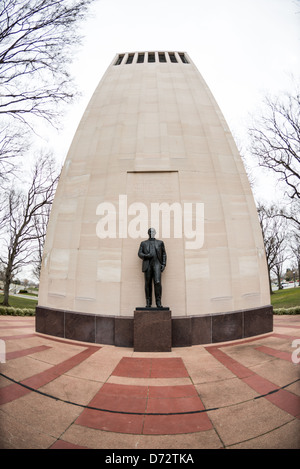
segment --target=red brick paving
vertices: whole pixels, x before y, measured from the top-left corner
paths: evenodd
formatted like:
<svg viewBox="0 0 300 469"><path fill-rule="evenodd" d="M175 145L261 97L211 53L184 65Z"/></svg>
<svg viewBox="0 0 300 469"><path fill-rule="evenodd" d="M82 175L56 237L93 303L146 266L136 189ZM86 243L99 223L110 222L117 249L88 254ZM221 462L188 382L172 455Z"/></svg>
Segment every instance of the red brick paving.
<svg viewBox="0 0 300 469"><path fill-rule="evenodd" d="M123 377L142 378L168 378L189 377L188 373L181 358L145 358L123 357L111 375Z"/></svg>
<svg viewBox="0 0 300 469"><path fill-rule="evenodd" d="M226 356L226 354L220 350L216 353L215 351L215 347L205 347L211 353L225 366L244 382L258 393L264 395L274 391L277 392L271 395L263 396L268 400L281 409L295 417L300 418L300 397L286 390L281 389L276 384L248 369L248 373L246 372L247 368L241 365L235 360L230 357ZM278 333L273 335L277 337Z"/></svg>
<svg viewBox="0 0 300 469"><path fill-rule="evenodd" d="M212 424L206 413L196 413L194 414L170 415L152 416L154 415L146 415L144 424L143 433L145 435L183 434L188 433L200 432L210 430L213 428Z"/></svg>
<svg viewBox="0 0 300 469"><path fill-rule="evenodd" d="M300 397L284 389L281 389L277 392L264 397L269 401L284 411L299 419L300 419Z"/></svg>
<svg viewBox="0 0 300 469"><path fill-rule="evenodd" d="M36 334L17 334L19 335L9 336L0 336L0 339L3 340L12 340L27 339L36 337Z"/></svg>
<svg viewBox="0 0 300 469"><path fill-rule="evenodd" d="M253 372L247 367L241 364L229 356L219 348L216 346L210 346L206 348L214 357L239 378L241 379L246 377L252 374Z"/></svg>
<svg viewBox="0 0 300 469"><path fill-rule="evenodd" d="M177 385L175 386L149 386L149 399L160 398L181 398L194 397L199 395L193 385Z"/></svg>
<svg viewBox="0 0 300 469"><path fill-rule="evenodd" d="M211 428L211 424L207 415L201 415L199 412L205 409L193 385L160 386L137 386L106 383L101 388L78 418L75 423L80 425L107 431L117 431L121 433L160 434L187 433ZM185 378L189 376L181 358L143 358L123 357L113 372L113 376L137 378ZM103 411L91 409L89 407L121 413L108 414L106 420ZM149 415L151 414L174 414L172 415ZM191 414L198 411L198 415Z"/></svg>
<svg viewBox="0 0 300 469"><path fill-rule="evenodd" d="M87 447L73 444L59 439L49 448L52 449L87 449Z"/></svg>
<svg viewBox="0 0 300 469"><path fill-rule="evenodd" d="M62 362L57 365L55 365L44 371L25 379L21 381L21 384L29 387L30 388L37 389L47 384L68 371L79 364L85 360L97 350L94 346L85 350ZM10 402L31 392L31 390L25 387L21 386L17 383L14 383L0 389L0 405Z"/></svg>
<svg viewBox="0 0 300 469"><path fill-rule="evenodd" d="M140 434L142 433L144 417L143 415L126 414L105 412L97 410L89 409L85 409L75 422L76 424L87 427L104 431L114 432L121 433Z"/></svg>
<svg viewBox="0 0 300 469"><path fill-rule="evenodd" d="M261 347L256 347L255 349L264 353L271 356L282 359L287 361L292 362L291 355L291 353L286 352L278 350L275 349L267 346L259 346Z"/></svg>
<svg viewBox="0 0 300 469"><path fill-rule="evenodd" d="M99 383L99 388L86 407L80 413L71 426L78 429L90 428L104 432L132 435L176 435L214 431L213 409L206 409L201 398L201 385L196 389L191 379L190 384L157 385L155 380L191 378L183 358L171 356L165 358L128 356L122 357L111 373L112 378L124 379L124 383L109 382ZM283 421L283 428L286 421L293 422L292 418L300 419L300 395L279 387L274 376L274 382L257 373L254 367L250 367L226 354L226 348L243 345L277 360L291 363L291 353L270 346L271 338L282 339L291 343L297 336L273 332L265 335L269 345L263 345L264 336L249 338L241 341L204 346L198 348L209 352L215 360L257 393L256 399L264 399L288 415L289 419ZM7 404L33 391L20 385L26 385L36 390L64 375L78 365L83 364L93 354L102 348L102 346L89 345L56 338L46 337L46 345L41 344L45 337L40 334L24 334L0 337L4 340L9 341L37 338L40 344L7 353L7 361L13 360L16 367L19 358L32 355L50 349L55 342L79 347L81 351L42 372L37 373L21 381L4 386L0 390L0 404ZM34 321L14 319L2 320L0 329L15 329L23 327L34 327ZM69 442L62 436L49 447L56 449L67 449L86 448L86 446ZM293 328L297 332L299 325L289 325L284 318L274 323L281 327ZM140 378L148 379L147 382L138 383ZM129 384L128 378L139 384ZM237 435L237 441L242 441L242 435ZM259 340L261 345L253 344ZM278 430L278 423L274 430ZM196 349L191 348L194 354Z"/></svg>
<svg viewBox="0 0 300 469"><path fill-rule="evenodd" d="M44 345L40 345L42 346L38 346L16 351L6 353L6 361L7 361L18 358L36 353L47 350L47 349L51 349L51 347Z"/></svg>

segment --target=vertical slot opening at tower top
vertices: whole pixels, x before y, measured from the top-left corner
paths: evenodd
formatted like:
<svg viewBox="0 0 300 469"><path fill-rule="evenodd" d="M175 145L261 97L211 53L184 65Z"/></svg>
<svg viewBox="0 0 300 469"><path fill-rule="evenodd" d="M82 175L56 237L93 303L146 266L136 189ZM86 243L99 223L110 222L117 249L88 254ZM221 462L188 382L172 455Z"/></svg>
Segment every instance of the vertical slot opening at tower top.
<svg viewBox="0 0 300 469"><path fill-rule="evenodd" d="M189 64L189 62L186 57L184 53L179 53L179 55L181 59L181 61L185 64Z"/></svg>
<svg viewBox="0 0 300 469"><path fill-rule="evenodd" d="M115 63L115 65L119 65L121 64L124 57L124 54L120 54L122 55L119 55Z"/></svg>
<svg viewBox="0 0 300 469"><path fill-rule="evenodd" d="M176 57L174 53L169 52L170 61L173 63L177 63L177 61Z"/></svg>
<svg viewBox="0 0 300 469"><path fill-rule="evenodd" d="M166 61L165 53L159 53L159 62L165 63Z"/></svg>
<svg viewBox="0 0 300 469"><path fill-rule="evenodd" d="M155 61L155 53L153 52L150 53L149 51L148 56L148 62L150 63L154 63Z"/></svg>
<svg viewBox="0 0 300 469"><path fill-rule="evenodd" d="M145 54L144 53L140 53L138 54L137 63L144 63L144 58Z"/></svg>
<svg viewBox="0 0 300 469"><path fill-rule="evenodd" d="M134 54L129 54L127 59L126 64L132 64L134 56Z"/></svg>

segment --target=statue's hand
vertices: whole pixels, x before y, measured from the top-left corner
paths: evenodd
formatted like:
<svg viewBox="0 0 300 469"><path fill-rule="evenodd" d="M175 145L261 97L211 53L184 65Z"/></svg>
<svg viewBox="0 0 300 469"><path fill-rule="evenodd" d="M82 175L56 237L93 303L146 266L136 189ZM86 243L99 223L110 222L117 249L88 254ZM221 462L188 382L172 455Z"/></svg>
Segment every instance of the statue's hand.
<svg viewBox="0 0 300 469"><path fill-rule="evenodd" d="M165 265L161 265L161 272L163 272L165 268Z"/></svg>

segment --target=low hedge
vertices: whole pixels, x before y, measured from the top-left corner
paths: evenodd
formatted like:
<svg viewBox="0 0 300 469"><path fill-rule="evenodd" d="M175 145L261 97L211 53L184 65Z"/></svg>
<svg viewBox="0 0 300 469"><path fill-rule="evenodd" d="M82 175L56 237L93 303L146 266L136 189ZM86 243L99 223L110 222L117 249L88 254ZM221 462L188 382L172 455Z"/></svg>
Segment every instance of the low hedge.
<svg viewBox="0 0 300 469"><path fill-rule="evenodd" d="M35 316L35 309L23 308L10 307L2 306L0 304L0 315L19 316ZM295 315L300 314L300 306L297 306L297 307L273 309L273 314L276 315Z"/></svg>
<svg viewBox="0 0 300 469"><path fill-rule="evenodd" d="M300 306L296 306L296 307L287 308L283 308L273 309L273 314L276 315L295 315L300 314Z"/></svg>
<svg viewBox="0 0 300 469"><path fill-rule="evenodd" d="M0 315L17 316L35 316L35 309L24 308L20 308L3 306L0 305Z"/></svg>

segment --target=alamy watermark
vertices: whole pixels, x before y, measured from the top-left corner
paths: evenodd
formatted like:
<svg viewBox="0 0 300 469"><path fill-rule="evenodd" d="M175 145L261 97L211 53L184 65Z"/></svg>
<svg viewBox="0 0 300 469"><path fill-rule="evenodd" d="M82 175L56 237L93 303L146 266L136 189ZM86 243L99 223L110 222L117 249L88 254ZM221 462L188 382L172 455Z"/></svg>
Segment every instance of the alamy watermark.
<svg viewBox="0 0 300 469"><path fill-rule="evenodd" d="M300 339L295 339L294 341L293 339L292 346L292 347L297 349L292 352L292 362L295 364L299 364L300 362Z"/></svg>
<svg viewBox="0 0 300 469"><path fill-rule="evenodd" d="M6 363L6 345L4 340L0 339L0 363Z"/></svg>
<svg viewBox="0 0 300 469"><path fill-rule="evenodd" d="M100 216L100 220L97 224L96 229L97 236L101 239L110 238L130 238L135 239L145 237L150 226L154 227L159 234L165 239L176 238L185 238L185 249L199 249L203 246L204 240L204 203L199 203L185 202L183 203L175 202L171 204L164 202L160 203L152 202L149 210L146 204L139 202L135 202L128 205L127 195L119 195L119 200L117 206L113 203L107 202L100 203L97 207L96 214Z"/></svg>

